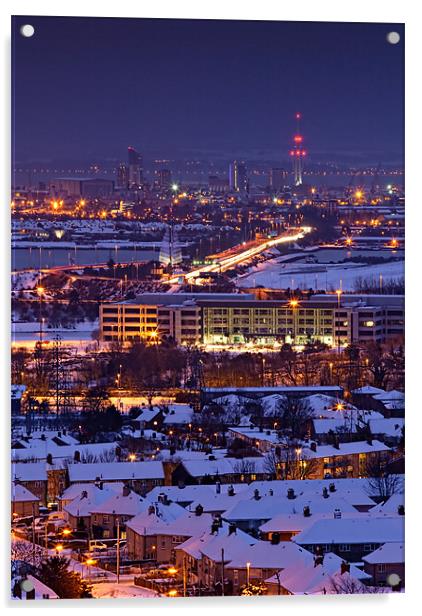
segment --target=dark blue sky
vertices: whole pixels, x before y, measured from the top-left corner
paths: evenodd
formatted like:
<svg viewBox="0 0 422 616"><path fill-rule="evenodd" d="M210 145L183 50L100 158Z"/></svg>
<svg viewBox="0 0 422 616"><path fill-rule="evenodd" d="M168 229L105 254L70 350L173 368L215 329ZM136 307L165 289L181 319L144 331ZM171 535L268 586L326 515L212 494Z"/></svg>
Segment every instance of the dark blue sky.
<svg viewBox="0 0 422 616"><path fill-rule="evenodd" d="M312 161L333 160L387 162L401 160L403 150L403 29L402 25L322 23L32 17L18 16L12 22L15 160L124 158L128 144L134 145L148 158L157 156L182 157L193 155L263 157L286 157L294 125L293 114L299 109L303 115L303 130ZM34 24L36 34L28 40L19 35L19 27L25 23ZM400 31L402 40L397 46L386 43L386 34L392 30Z"/></svg>

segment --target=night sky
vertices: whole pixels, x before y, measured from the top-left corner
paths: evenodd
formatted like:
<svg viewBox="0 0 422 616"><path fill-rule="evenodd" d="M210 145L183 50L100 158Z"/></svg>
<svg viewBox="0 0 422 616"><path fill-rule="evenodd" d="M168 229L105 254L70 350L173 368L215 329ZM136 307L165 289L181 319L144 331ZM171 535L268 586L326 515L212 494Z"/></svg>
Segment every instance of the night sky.
<svg viewBox="0 0 422 616"><path fill-rule="evenodd" d="M286 157L297 111L302 111L306 145L313 160L334 160L351 162L400 162L403 150L403 29L402 25L322 23L31 17L16 17L12 24L15 160L26 161L61 159L124 158L128 144L137 147L146 157L239 156L250 158ZM35 26L35 35L27 40L19 34L19 27L26 22ZM402 39L398 45L387 44L386 35L391 29L400 32Z"/></svg>

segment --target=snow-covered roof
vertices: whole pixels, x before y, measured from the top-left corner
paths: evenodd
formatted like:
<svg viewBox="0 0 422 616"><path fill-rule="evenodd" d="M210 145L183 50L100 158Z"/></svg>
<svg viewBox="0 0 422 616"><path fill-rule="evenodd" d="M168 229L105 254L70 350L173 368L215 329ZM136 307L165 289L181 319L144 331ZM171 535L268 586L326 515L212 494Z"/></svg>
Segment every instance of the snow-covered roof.
<svg viewBox="0 0 422 616"><path fill-rule="evenodd" d="M391 437L400 438L402 434L402 430L404 427L404 418L384 418L382 419L373 419L369 420L369 426L372 434L383 434Z"/></svg>
<svg viewBox="0 0 422 616"><path fill-rule="evenodd" d="M111 494L108 499L93 506L89 513L126 515L130 516L134 516L143 511L151 504L150 501L142 497L134 492L130 492L126 497L123 493L117 494Z"/></svg>
<svg viewBox="0 0 422 616"><path fill-rule="evenodd" d="M199 516L188 512L179 505L172 503L165 505L161 503L154 503L155 513L145 511L137 515L126 525L136 533L144 535L152 534L169 535L174 535L190 537L200 535L204 533L206 529L210 529L212 522L212 516L208 514L203 514Z"/></svg>
<svg viewBox="0 0 422 616"><path fill-rule="evenodd" d="M21 484L16 484L12 482L11 491L11 498L12 502L39 502L40 499Z"/></svg>
<svg viewBox="0 0 422 616"><path fill-rule="evenodd" d="M151 408L146 408L142 409L140 413L136 418L137 421L146 422L148 422L154 419L161 411L162 410L158 407L155 407Z"/></svg>
<svg viewBox="0 0 422 616"><path fill-rule="evenodd" d="M283 569L295 563L299 563L303 566L307 564L313 563L313 555L306 550L291 542L284 542L274 545L266 541L257 541L254 545L245 547L243 553L235 555L227 566L229 568L246 569L246 562L250 562L250 569Z"/></svg>
<svg viewBox="0 0 422 616"><path fill-rule="evenodd" d="M242 459L230 458L225 458L214 460L194 460L196 461L188 460L183 461L183 465L187 472L193 477L202 477L206 475L216 476L217 475L226 475L246 473L266 473L265 458L261 457L247 457Z"/></svg>
<svg viewBox="0 0 422 616"><path fill-rule="evenodd" d="M301 545L322 544L352 544L379 543L403 541L404 537L404 521L402 517L378 517L361 516L352 518L345 517L326 519L317 519L314 524L295 536L294 541Z"/></svg>
<svg viewBox="0 0 422 616"><path fill-rule="evenodd" d="M88 517L95 508L116 495L115 491L109 488L105 488L101 489L95 486L89 486L94 489L89 489L89 492L84 490L68 504L64 506L63 510L75 517Z"/></svg>
<svg viewBox="0 0 422 616"><path fill-rule="evenodd" d="M396 564L405 562L404 551L404 543L400 542L387 542L371 553L363 557L364 561L370 564Z"/></svg>
<svg viewBox="0 0 422 616"><path fill-rule="evenodd" d="M31 440L28 448L22 449L12 449L12 459L18 461L20 460L31 459L45 460L49 454L55 460L74 460L75 452L79 452L81 458L92 456L99 457L103 455L109 455L114 453L118 444L114 442L110 443L93 443L83 444L59 445L52 440Z"/></svg>
<svg viewBox="0 0 422 616"><path fill-rule="evenodd" d="M47 471L45 462L34 462L22 463L12 462L12 479L17 479L23 482L40 481L47 481Z"/></svg>
<svg viewBox="0 0 422 616"><path fill-rule="evenodd" d="M246 563L245 553L247 553L248 547L255 544L258 541L248 534L238 529L237 528L236 533L229 534L229 525L223 522L222 527L218 529L218 533L211 535L211 529L207 531L200 536L191 538L176 548L185 551L196 558L201 558L202 554L212 560L221 562L222 558L222 550L224 550L224 562L228 563L234 559L239 561L243 558Z"/></svg>
<svg viewBox="0 0 422 616"><path fill-rule="evenodd" d="M59 596L50 588L38 579L30 574L28 574L27 579L32 583L35 590L35 599L42 599L46 596L48 596L48 599L59 599Z"/></svg>
<svg viewBox="0 0 422 616"><path fill-rule="evenodd" d="M188 405L183 404L177 405L178 404L169 405L169 414L165 415L164 422L165 425L182 425L189 424L192 420L194 412L192 408Z"/></svg>
<svg viewBox="0 0 422 616"><path fill-rule="evenodd" d="M397 513L399 506L404 505L404 493L394 493L384 502L379 503L372 508L371 507L371 512L388 513Z"/></svg>
<svg viewBox="0 0 422 616"><path fill-rule="evenodd" d="M266 580L267 583L278 584L292 594L316 594L333 592L333 579L340 575L342 559L332 553L326 553L322 564L315 566L313 561L305 564L298 562L288 566L278 574ZM350 565L350 573L344 573L345 579L350 577L354 580L362 580L369 579L370 576L353 565ZM364 592L364 586L361 591Z"/></svg>
<svg viewBox="0 0 422 616"><path fill-rule="evenodd" d="M69 465L69 478L71 483L95 481L98 478L108 481L116 480L121 481L136 479L140 480L153 479L164 479L164 472L162 463L159 461L145 461L143 462L124 462L102 463L78 463Z"/></svg>
<svg viewBox="0 0 422 616"><path fill-rule="evenodd" d="M374 396L375 399L385 402L402 401L404 401L405 397L404 393L396 390L392 390L390 391L381 393Z"/></svg>
<svg viewBox="0 0 422 616"><path fill-rule="evenodd" d="M87 492L89 497L99 488L93 483L75 483L66 488L62 493L59 498L60 501L71 501L81 496L82 492ZM115 493L121 492L124 486L123 482L103 482L103 490L111 491Z"/></svg>
<svg viewBox="0 0 422 616"><path fill-rule="evenodd" d="M353 454L379 452L384 451L389 451L390 449L386 444L374 439L371 443L364 441L340 442L338 448L331 445L318 445L315 451L307 447L303 447L301 456L305 459L320 458L353 455Z"/></svg>
<svg viewBox="0 0 422 616"><path fill-rule="evenodd" d="M365 386L352 390L352 394L365 395L374 395L381 394L385 393L385 390L369 385L365 385Z"/></svg>

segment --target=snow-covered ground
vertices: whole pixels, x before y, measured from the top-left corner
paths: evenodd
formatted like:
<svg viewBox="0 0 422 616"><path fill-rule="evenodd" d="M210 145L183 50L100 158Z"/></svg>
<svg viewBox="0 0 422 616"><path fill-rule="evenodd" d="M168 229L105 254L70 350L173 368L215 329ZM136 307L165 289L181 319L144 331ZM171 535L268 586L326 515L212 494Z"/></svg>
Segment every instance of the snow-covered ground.
<svg viewBox="0 0 422 616"><path fill-rule="evenodd" d="M146 598L155 598L159 596L155 591L133 585L133 575L131 580L124 580L117 584L117 582L110 582L94 583L92 587L92 591L94 598L106 599L107 598L137 598L141 597Z"/></svg>
<svg viewBox="0 0 422 616"><path fill-rule="evenodd" d="M68 346L85 347L89 344L96 344L92 337L92 332L99 328L98 320L93 322L87 321L76 323L75 327L67 329L62 328L52 329L44 327L42 331L42 341L51 343L57 335ZM38 322L12 322L11 327L11 333L12 343L17 346L33 347L40 338L40 326Z"/></svg>
<svg viewBox="0 0 422 616"><path fill-rule="evenodd" d="M347 263L332 264L310 263L284 263L277 259L273 259L258 265L245 274L237 278L236 283L237 287L252 287L261 286L271 288L299 288L306 289L310 288L329 291L341 288L345 291L353 291L357 282L361 280L369 281L378 286L391 280L398 280L404 277L404 260L392 261L387 263L372 265L351 262Z"/></svg>

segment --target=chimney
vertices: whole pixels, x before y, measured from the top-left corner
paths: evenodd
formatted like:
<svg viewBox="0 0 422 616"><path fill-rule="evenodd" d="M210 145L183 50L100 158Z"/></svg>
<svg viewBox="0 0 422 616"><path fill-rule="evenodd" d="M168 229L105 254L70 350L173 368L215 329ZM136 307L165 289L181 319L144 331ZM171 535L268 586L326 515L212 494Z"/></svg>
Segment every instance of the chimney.
<svg viewBox="0 0 422 616"><path fill-rule="evenodd" d="M41 436L41 440L44 441L46 440L46 438L45 434L42 434Z"/></svg>
<svg viewBox="0 0 422 616"><path fill-rule="evenodd" d="M47 464L52 465L53 463L53 457L51 453L48 453L46 457L46 460Z"/></svg>
<svg viewBox="0 0 422 616"><path fill-rule="evenodd" d="M317 446L316 441L315 443L314 441L310 443L310 450L314 452L318 451L317 450Z"/></svg>
<svg viewBox="0 0 422 616"><path fill-rule="evenodd" d="M81 500L88 497L88 492L85 490L83 490L81 494Z"/></svg>
<svg viewBox="0 0 422 616"><path fill-rule="evenodd" d="M319 546L317 546L315 550L314 563L314 567L318 566L319 565L323 565L324 558L324 554L321 547Z"/></svg>
<svg viewBox="0 0 422 616"><path fill-rule="evenodd" d="M79 462L81 461L80 452L79 450L75 450L74 453L74 460L75 462Z"/></svg>
<svg viewBox="0 0 422 616"><path fill-rule="evenodd" d="M269 496L273 496L274 494L274 493L273 489L270 489L269 492Z"/></svg>
<svg viewBox="0 0 422 616"><path fill-rule="evenodd" d="M230 523L229 526L228 532L229 536L233 534L236 534L236 524L234 523Z"/></svg>
<svg viewBox="0 0 422 616"><path fill-rule="evenodd" d="M344 561L342 561L341 565L341 569L340 571L342 576L345 572L350 573L350 564Z"/></svg>
<svg viewBox="0 0 422 616"><path fill-rule="evenodd" d="M215 456L216 455L209 455L208 457L209 461L214 461L216 459Z"/></svg>
<svg viewBox="0 0 422 616"><path fill-rule="evenodd" d="M287 498L290 500L295 499L295 493L293 488L288 488L287 493Z"/></svg>
<svg viewBox="0 0 422 616"><path fill-rule="evenodd" d="M200 504L198 504L195 509L195 515L198 517L202 515L203 511L203 506Z"/></svg>
<svg viewBox="0 0 422 616"><path fill-rule="evenodd" d="M170 455L174 455L176 452L176 448L173 446L172 445L169 449L169 451Z"/></svg>
<svg viewBox="0 0 422 616"><path fill-rule="evenodd" d="M326 486L324 486L323 489L322 494L323 498L328 498L329 496L328 490Z"/></svg>
<svg viewBox="0 0 422 616"><path fill-rule="evenodd" d="M66 436L67 432L67 431L64 427L63 431L62 431L64 436Z"/></svg>
<svg viewBox="0 0 422 616"><path fill-rule="evenodd" d="M211 525L211 533L212 535L217 534L220 527L218 519L214 518Z"/></svg>
<svg viewBox="0 0 422 616"><path fill-rule="evenodd" d="M254 499L256 500L260 500L260 494L258 489L255 489L254 492Z"/></svg>
<svg viewBox="0 0 422 616"><path fill-rule="evenodd" d="M178 483L178 485L179 489L183 489L185 488L185 484L183 480L180 480Z"/></svg>
<svg viewBox="0 0 422 616"><path fill-rule="evenodd" d="M63 436L62 435L61 431L58 431L57 436L59 437Z"/></svg>
<svg viewBox="0 0 422 616"><path fill-rule="evenodd" d="M304 517L309 517L311 516L311 512L310 507L311 506L307 505L303 507L303 513Z"/></svg>
<svg viewBox="0 0 422 616"><path fill-rule="evenodd" d="M334 483L330 483L329 486L329 491L332 493L336 492L336 487Z"/></svg>
<svg viewBox="0 0 422 616"><path fill-rule="evenodd" d="M403 504L400 504L397 509L397 511L398 515L403 516L405 515L405 508Z"/></svg>
<svg viewBox="0 0 422 616"><path fill-rule="evenodd" d="M277 532L273 532L271 536L271 544L274 545L278 545L280 542L280 534Z"/></svg>
<svg viewBox="0 0 422 616"><path fill-rule="evenodd" d="M126 497L130 495L131 491L130 487L126 484L123 486L122 495L124 497Z"/></svg>
<svg viewBox="0 0 422 616"><path fill-rule="evenodd" d="M100 481L97 487L101 490L103 490L103 481Z"/></svg>
<svg viewBox="0 0 422 616"><path fill-rule="evenodd" d="M220 494L221 492L221 483L220 481L216 481L215 488L216 486L216 494Z"/></svg>
<svg viewBox="0 0 422 616"><path fill-rule="evenodd" d="M235 491L233 485L230 485L227 492L229 496L233 496L235 495Z"/></svg>
<svg viewBox="0 0 422 616"><path fill-rule="evenodd" d="M342 516L341 511L339 508L335 508L337 509L334 509L334 519L341 519Z"/></svg>
<svg viewBox="0 0 422 616"><path fill-rule="evenodd" d="M101 480L101 479L98 475L95 479L94 485L99 488L100 488Z"/></svg>
<svg viewBox="0 0 422 616"><path fill-rule="evenodd" d="M152 515L156 513L156 509L154 505L150 505L148 508L148 515Z"/></svg>

